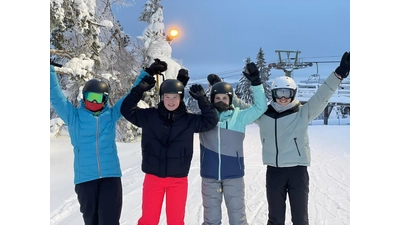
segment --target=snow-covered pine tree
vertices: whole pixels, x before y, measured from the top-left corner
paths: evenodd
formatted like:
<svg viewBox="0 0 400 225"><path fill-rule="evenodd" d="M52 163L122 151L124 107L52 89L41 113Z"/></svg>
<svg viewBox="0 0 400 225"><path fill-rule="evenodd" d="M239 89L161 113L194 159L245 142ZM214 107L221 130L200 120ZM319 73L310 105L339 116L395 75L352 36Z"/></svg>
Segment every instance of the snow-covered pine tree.
<svg viewBox="0 0 400 225"><path fill-rule="evenodd" d="M193 99L193 98L188 92L187 106L188 110L192 112L197 114L201 113L201 111L199 107L198 108L198 104L197 100ZM210 100L210 94L212 86L208 81L206 85L202 84L203 87L206 95L209 100Z"/></svg>
<svg viewBox="0 0 400 225"><path fill-rule="evenodd" d="M251 104L253 104L252 97L252 91L250 88L251 83L243 74L239 80L239 82L236 86L235 91L235 95L240 99L246 103ZM244 66L245 66L252 61L251 60L250 57L248 57L245 62Z"/></svg>
<svg viewBox="0 0 400 225"><path fill-rule="evenodd" d="M268 85L269 78L271 74L270 69L267 65L264 57L264 53L261 47L260 48L258 54L257 52L256 60L257 60L255 64L256 64L259 70L262 83L264 87L265 95L268 101L272 99L271 90L269 83Z"/></svg>
<svg viewBox="0 0 400 225"><path fill-rule="evenodd" d="M63 68L57 69L59 76L60 84L68 100L77 107L79 102L82 97L81 90L85 82L93 78L97 78L106 81L110 86L110 92L109 104L112 106L117 100L128 92L134 79L137 75L138 67L138 63L135 59L135 48L131 48L130 52L126 49L130 44L130 38L123 33L120 24L114 20L114 16L111 10L111 1L89 0L79 2L68 0L60 1L50 0L50 30L51 58L55 59L58 63L63 64ZM117 125L117 141L127 141L137 134L130 132L134 130L126 120L122 118ZM50 106L51 119L58 116ZM112 2L115 3L121 3L122 1Z"/></svg>
<svg viewBox="0 0 400 225"><path fill-rule="evenodd" d="M187 89L186 93L185 91L185 96L188 96L184 99L186 99L185 104L186 102L187 109L191 112L196 114L200 114L201 112L200 108L198 106L198 101L193 98L190 94L189 91L190 87L186 86L185 90ZM207 85L201 84L204 90L207 97L208 99L210 94L211 88L212 86L207 82Z"/></svg>
<svg viewBox="0 0 400 225"><path fill-rule="evenodd" d="M153 16L160 8L162 11L163 7L163 6L158 3L162 0L148 0L143 7L143 11L142 11L140 16L139 17L139 21L148 22L146 23L153 24L152 21ZM159 21L162 22L162 21L163 20Z"/></svg>
<svg viewBox="0 0 400 225"><path fill-rule="evenodd" d="M206 95L208 98L210 96L211 88L212 90L212 86L208 81L207 83L207 88L205 89Z"/></svg>
<svg viewBox="0 0 400 225"><path fill-rule="evenodd" d="M196 114L200 114L201 112L200 108L198 106L198 101L192 97L189 93L190 92L187 92L186 103L187 109L191 112Z"/></svg>
<svg viewBox="0 0 400 225"><path fill-rule="evenodd" d="M124 0L111 1L107 0L87 0L79 2L68 0L61 1L50 0L50 30L51 58L55 59L57 63L63 64L63 68L56 68L61 86L68 100L77 106L81 97L81 89L85 82L93 78L98 78L109 83L111 92L109 102L111 106L121 97L129 91L140 70L150 65L156 57L168 64L168 69L163 76L157 77L161 83L165 79L175 79L179 71L182 67L180 62L171 58L171 46L166 40L164 29L162 7L159 3L162 0L148 0L144 8L142 15L139 19L149 24L142 36L137 38L135 43L131 43L130 37L121 32L123 30L118 21L116 21L111 9L114 4L129 6ZM140 134L140 130L123 118L117 123L117 141L130 142ZM157 105L158 91L153 90L144 96L143 101L139 102L144 108ZM58 116L50 106L50 120Z"/></svg>
<svg viewBox="0 0 400 225"><path fill-rule="evenodd" d="M139 17L139 21L146 22L149 26L143 31L143 36L138 38L143 41L144 45L143 52L143 69L149 66L153 63L155 58L151 56L152 54L149 49L159 42L165 39L164 32L163 15L162 11L164 7L158 3L162 0L148 0L143 7L143 11ZM166 78L159 75L155 75L157 83L155 88L145 93L143 99L149 107L156 107L156 106L160 100L158 93L161 82Z"/></svg>
<svg viewBox="0 0 400 225"><path fill-rule="evenodd" d="M178 72L182 67L177 61L172 59L172 49L166 38L163 20L163 6L160 4L161 0L147 0L140 15L139 20L148 23L148 25L144 31L142 36L138 37L143 44L142 54L144 59L142 63L143 68L150 66L156 58L166 62L168 65L168 70L161 75L155 75L157 82L157 84L155 88L146 93L144 100L150 107L156 107L159 101L159 87L165 79L176 79Z"/></svg>

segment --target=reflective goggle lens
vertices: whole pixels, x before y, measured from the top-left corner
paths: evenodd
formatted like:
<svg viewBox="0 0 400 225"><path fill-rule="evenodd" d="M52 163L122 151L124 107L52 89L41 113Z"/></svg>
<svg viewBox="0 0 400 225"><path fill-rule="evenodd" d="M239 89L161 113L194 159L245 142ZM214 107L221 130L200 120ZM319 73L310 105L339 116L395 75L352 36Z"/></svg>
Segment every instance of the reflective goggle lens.
<svg viewBox="0 0 400 225"><path fill-rule="evenodd" d="M102 94L93 92L87 92L85 98L87 101L92 102L96 101L98 103L102 103L103 101L103 97L106 97Z"/></svg>
<svg viewBox="0 0 400 225"><path fill-rule="evenodd" d="M280 89L276 89L272 90L273 97L276 98L281 99L279 98L285 97L287 99L294 97L294 91L292 89L284 88L278 88Z"/></svg>

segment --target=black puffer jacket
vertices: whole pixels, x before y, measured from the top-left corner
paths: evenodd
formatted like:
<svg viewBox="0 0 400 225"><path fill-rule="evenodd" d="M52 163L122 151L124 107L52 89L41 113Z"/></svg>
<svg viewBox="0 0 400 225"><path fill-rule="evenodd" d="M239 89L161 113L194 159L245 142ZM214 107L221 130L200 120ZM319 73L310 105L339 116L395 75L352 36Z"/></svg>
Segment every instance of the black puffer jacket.
<svg viewBox="0 0 400 225"><path fill-rule="evenodd" d="M137 126L142 128L142 138L141 142L142 148L142 172L155 175L159 177L184 177L188 175L193 153L193 147L194 133L200 133L210 130L216 126L218 122L216 111L206 97L198 101L202 114L193 114L188 112L183 101L180 102L180 106L172 112L167 110L162 102L158 103L158 108L140 108L136 106L141 97L132 91L125 99L121 107L121 113L128 121Z"/></svg>

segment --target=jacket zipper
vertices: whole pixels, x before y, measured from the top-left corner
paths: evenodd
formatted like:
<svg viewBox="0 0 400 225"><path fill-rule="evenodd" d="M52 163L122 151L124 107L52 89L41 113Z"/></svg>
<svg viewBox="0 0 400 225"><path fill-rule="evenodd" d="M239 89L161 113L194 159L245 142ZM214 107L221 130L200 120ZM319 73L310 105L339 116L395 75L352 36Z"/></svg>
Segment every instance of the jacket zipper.
<svg viewBox="0 0 400 225"><path fill-rule="evenodd" d="M221 129L219 125L218 127L218 156L219 160L218 173L218 180L222 180L221 177L221 143L220 138L221 140L220 133L220 129ZM225 128L228 129L228 122L229 121L225 120Z"/></svg>
<svg viewBox="0 0 400 225"><path fill-rule="evenodd" d="M220 126L218 126L218 157L219 161L218 168L218 180L221 180L221 152L220 148L221 150L220 145Z"/></svg>
<svg viewBox="0 0 400 225"><path fill-rule="evenodd" d="M97 158L98 166L99 177L102 178L101 168L100 161L99 144L99 131L100 127L99 126L100 124L99 117L96 116L95 118L96 118L97 127L96 132L96 154Z"/></svg>
<svg viewBox="0 0 400 225"><path fill-rule="evenodd" d="M164 176L165 177L167 177L168 164L167 164L168 162L167 157L167 153L166 151L164 157L165 161ZM170 138L171 130L171 126L172 126L169 122L168 127L168 132L167 141L167 145L168 147L168 143Z"/></svg>
<svg viewBox="0 0 400 225"><path fill-rule="evenodd" d="M275 119L275 137L276 153L276 167L279 167L278 162L278 151L279 153L278 148L277 132L277 119Z"/></svg>

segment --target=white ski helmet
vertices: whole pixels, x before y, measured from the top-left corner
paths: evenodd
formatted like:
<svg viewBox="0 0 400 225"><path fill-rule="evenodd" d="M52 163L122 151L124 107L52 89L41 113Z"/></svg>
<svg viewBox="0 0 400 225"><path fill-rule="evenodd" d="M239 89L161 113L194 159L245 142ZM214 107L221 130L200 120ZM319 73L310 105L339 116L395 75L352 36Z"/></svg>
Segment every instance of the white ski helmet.
<svg viewBox="0 0 400 225"><path fill-rule="evenodd" d="M293 90L293 96L291 97L291 101L293 101L297 91L297 86L295 82L291 77L286 76L282 76L277 78L272 82L271 87L272 94L274 91L276 89L284 88ZM276 101L276 99L273 93L273 100Z"/></svg>

